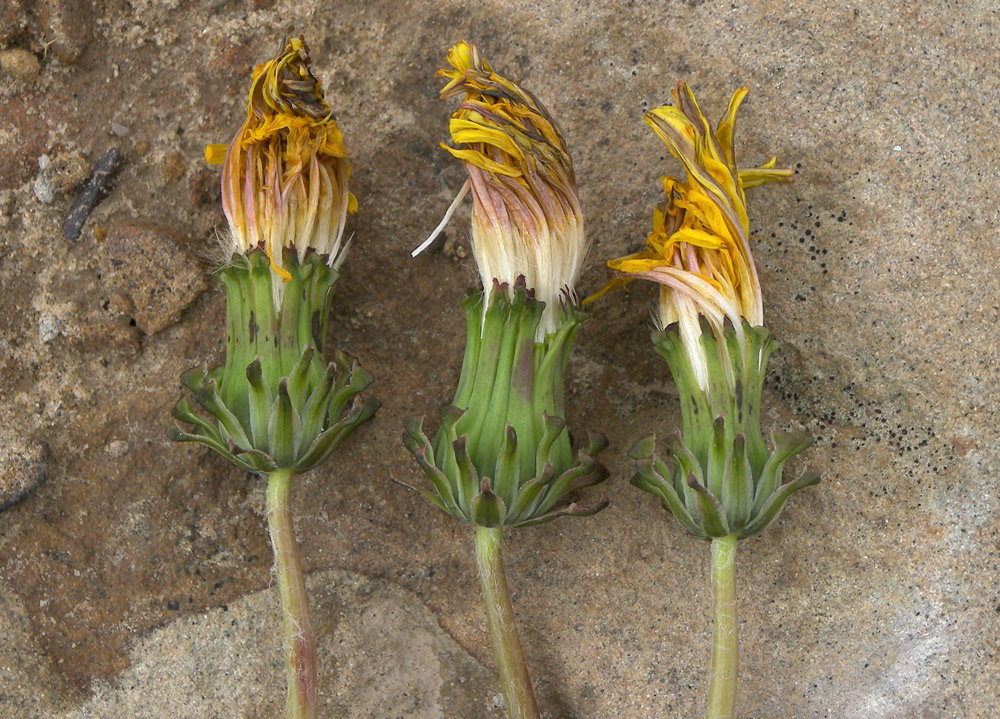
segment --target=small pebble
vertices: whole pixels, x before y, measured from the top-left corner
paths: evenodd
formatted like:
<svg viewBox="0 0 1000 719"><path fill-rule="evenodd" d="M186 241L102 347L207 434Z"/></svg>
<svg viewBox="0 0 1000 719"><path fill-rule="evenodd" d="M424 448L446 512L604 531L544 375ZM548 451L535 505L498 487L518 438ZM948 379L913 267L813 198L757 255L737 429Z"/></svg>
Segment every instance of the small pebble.
<svg viewBox="0 0 1000 719"><path fill-rule="evenodd" d="M127 454L130 448L128 443L123 440L114 440L107 445L106 448L107 453L113 457L118 458Z"/></svg>
<svg viewBox="0 0 1000 719"><path fill-rule="evenodd" d="M41 154L37 161L40 171L33 185L33 191L37 199L44 204L50 204L54 202L55 196L45 172L51 164L51 158L46 154Z"/></svg>
<svg viewBox="0 0 1000 719"><path fill-rule="evenodd" d="M46 41L48 54L57 58L63 63L68 65L75 62L93 39L94 16L96 12L95 3L76 0L35 0L29 4L33 9L34 20Z"/></svg>
<svg viewBox="0 0 1000 719"><path fill-rule="evenodd" d="M113 122L110 127L111 133L117 136L122 137L128 134L129 131L127 127L117 122Z"/></svg>
<svg viewBox="0 0 1000 719"><path fill-rule="evenodd" d="M39 174L36 179L33 186L33 191L37 199L44 204L52 204L55 199L55 195L47 179L43 174Z"/></svg>
<svg viewBox="0 0 1000 719"><path fill-rule="evenodd" d="M38 325L39 337L44 344L52 341L62 333L64 326L63 321L52 315L43 315L39 321Z"/></svg>
<svg viewBox="0 0 1000 719"><path fill-rule="evenodd" d="M46 154L41 155L38 160L40 171L33 185L34 194L39 201L45 204L51 204L59 197L77 187L87 177L88 167L86 159L80 152L67 152L53 158Z"/></svg>
<svg viewBox="0 0 1000 719"><path fill-rule="evenodd" d="M4 0L0 5L0 46L6 47L21 36L28 24L28 20L22 0Z"/></svg>
<svg viewBox="0 0 1000 719"><path fill-rule="evenodd" d="M447 257L458 260L463 260L467 258L469 254L469 248L465 238L458 233L443 233L445 240L442 250Z"/></svg>
<svg viewBox="0 0 1000 719"><path fill-rule="evenodd" d="M36 79L40 71L40 64L36 56L29 51L19 48L11 48L0 51L0 68L6 73L26 83L31 83Z"/></svg>

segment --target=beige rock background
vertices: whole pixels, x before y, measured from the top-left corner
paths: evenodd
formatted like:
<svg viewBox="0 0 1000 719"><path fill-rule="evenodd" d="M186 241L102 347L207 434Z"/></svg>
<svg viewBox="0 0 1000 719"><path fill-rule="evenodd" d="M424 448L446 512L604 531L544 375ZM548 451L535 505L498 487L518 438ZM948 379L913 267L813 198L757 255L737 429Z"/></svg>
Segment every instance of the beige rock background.
<svg viewBox="0 0 1000 719"><path fill-rule="evenodd" d="M738 566L743 667L739 715L747 719L995 717L1000 708L1000 518L997 419L1000 82L995 4L719 2L320 2L316 0L111 0L103 5L65 0L12 0L0 10L0 502L0 537L0 717L272 717L281 715L283 692L261 484L205 451L171 444L164 437L182 369L222 357L223 294L204 259L222 222L215 171L200 160L204 143L226 141L242 120L248 72L293 33L305 33L354 162L354 247L334 301L332 342L358 356L375 375L382 409L323 469L301 478L296 490L297 519L319 633L325 717L496 717L502 715L476 587L470 531L389 481L418 476L399 439L404 416L435 413L457 381L464 327L457 303L475 279L461 218L448 229L445 249L411 260L407 254L437 222L463 179L459 165L438 148L452 106L438 101L436 71L453 41L475 41L495 66L533 90L557 115L573 152L593 251L581 290L602 285L602 259L636 249L645 238L661 172L678 169L640 118L685 78L714 118L739 84L751 88L737 130L739 156L749 165L775 155L798 170L795 185L751 191L750 209L769 326L782 343L766 387L766 426L808 428L818 439L807 460L823 473L824 483L797 496L764 536L742 543ZM572 358L568 414L571 427L607 433L612 507L595 517L509 533L505 547L517 614L546 717L697 716L702 710L710 628L707 546L688 537L648 496L628 486L627 448L645 433L672 431L679 419L672 382L647 342L651 288L637 286L599 302ZM77 241L64 240L61 225L89 168L112 146L126 157L114 190L92 211Z"/></svg>

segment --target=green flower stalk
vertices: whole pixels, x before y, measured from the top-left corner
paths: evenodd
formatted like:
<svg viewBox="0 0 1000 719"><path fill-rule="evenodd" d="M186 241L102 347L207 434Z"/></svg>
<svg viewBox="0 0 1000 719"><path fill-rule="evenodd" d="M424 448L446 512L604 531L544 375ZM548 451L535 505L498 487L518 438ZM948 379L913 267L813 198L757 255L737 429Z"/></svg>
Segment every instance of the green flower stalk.
<svg viewBox="0 0 1000 719"><path fill-rule="evenodd" d="M659 306L654 315L658 328L651 337L656 351L667 363L681 398L682 428L666 445L667 461L657 458L655 436L642 440L630 451L638 466L632 484L656 496L690 534L711 541L714 631L707 718L731 719L735 713L738 658L738 630L736 618L735 560L737 540L760 533L776 518L791 493L818 482L818 474L810 469L793 482L781 483L785 463L812 443L806 433L773 433L773 449L768 451L760 426L762 388L768 357L778 346L764 326L761 292L748 241L749 230L744 189L768 182L790 180L792 171L774 169L774 158L761 168L738 170L732 145L735 116L747 90L737 90L714 134L688 86L682 83L674 93L675 104L648 111L645 119L684 166L687 178L662 177L666 198L654 211L653 229L642 252L608 262L611 288L635 279L651 280L660 284Z"/></svg>
<svg viewBox="0 0 1000 719"><path fill-rule="evenodd" d="M186 398L176 404L173 415L192 429L171 428L171 439L200 443L218 452L242 470L268 476L267 513L282 609L288 688L287 716L291 719L311 719L317 715L315 654L303 574L290 510L291 478L322 463L349 433L374 414L379 402L360 393L372 383L372 376L342 352L329 363L323 358L332 292L347 249L341 240L346 216L357 204L347 189L349 169L339 130L315 77L311 74L305 41L293 38L279 56L254 70L246 121L223 155L221 146L208 146L205 159L223 161L223 206L231 229L224 242L225 258L219 274L226 291L226 359L223 367L192 369L180 379L213 421L196 413Z"/></svg>
<svg viewBox="0 0 1000 719"><path fill-rule="evenodd" d="M472 245L483 287L470 293L463 304L468 327L460 380L453 402L441 411L440 424L432 440L424 432L421 419L408 421L403 441L430 480L432 490L417 489L438 508L476 527L476 554L489 630L509 717L520 719L539 716L514 620L501 557L502 528L536 525L563 516L592 515L607 506L606 496L587 506L578 502L577 490L602 482L609 473L594 457L607 446L605 438L591 433L585 446L574 454L564 418L564 375L573 341L586 317L577 300L575 285L587 248L571 160L558 129L540 102L520 86L494 72L475 47L461 42L447 56L451 69L438 72L450 80L441 93L442 98L463 97L449 124L454 147L441 146L463 161L469 177L441 224L414 255L430 244L468 191L473 194Z"/></svg>

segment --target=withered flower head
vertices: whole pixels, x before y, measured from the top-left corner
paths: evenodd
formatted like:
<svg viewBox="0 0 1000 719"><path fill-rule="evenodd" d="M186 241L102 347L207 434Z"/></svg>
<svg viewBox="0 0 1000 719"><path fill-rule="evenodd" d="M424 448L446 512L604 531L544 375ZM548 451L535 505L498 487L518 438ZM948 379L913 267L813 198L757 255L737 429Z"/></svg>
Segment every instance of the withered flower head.
<svg viewBox="0 0 1000 719"><path fill-rule="evenodd" d="M720 339L727 319L742 338L743 321L754 327L764 324L760 285L748 242L749 228L744 189L769 182L790 180L793 171L773 169L774 157L761 168L738 170L733 149L733 135L736 112L747 93L745 87L735 92L714 134L687 84L682 82L673 93L675 106L662 106L646 113L645 119L687 171L684 181L668 175L661 178L667 198L654 209L653 227L643 251L607 262L613 287L639 277L661 283L657 321L661 329L678 322L680 334L691 357L699 383L704 387L709 377L698 339L702 333L699 317L704 317Z"/></svg>
<svg viewBox="0 0 1000 719"><path fill-rule="evenodd" d="M355 212L357 201L348 190L350 168L340 131L317 78L310 72L308 49L302 37L291 39L279 56L254 69L247 110L247 119L226 150L222 178L223 207L231 228L227 250L232 254L245 254L262 247L270 259L272 269L287 282L291 276L283 266L283 249L294 248L300 263L309 249L328 258L329 265L338 269L348 248L341 243L347 214ZM208 146L205 158L210 162L219 161L221 146Z"/></svg>
<svg viewBox="0 0 1000 719"><path fill-rule="evenodd" d="M449 129L455 147L441 146L464 163L469 177L441 224L414 255L426 247L440 231L469 189L473 193L472 236L473 251L486 293L492 291L495 280L510 289L522 275L528 288L547 306L539 330L541 338L557 329L560 302L575 297L575 286L587 249L582 213L576 189L572 162L555 122L539 100L517 84L494 72L475 46L460 42L450 50L447 59L451 69L441 69L438 74L450 80L441 92L441 98L462 97L458 110L451 117Z"/></svg>

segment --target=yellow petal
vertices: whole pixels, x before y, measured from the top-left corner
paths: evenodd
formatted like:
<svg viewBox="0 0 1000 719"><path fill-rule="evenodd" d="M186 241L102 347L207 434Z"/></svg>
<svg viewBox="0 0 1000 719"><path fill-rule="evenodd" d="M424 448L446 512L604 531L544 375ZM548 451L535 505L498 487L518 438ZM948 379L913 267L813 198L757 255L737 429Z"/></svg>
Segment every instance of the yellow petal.
<svg viewBox="0 0 1000 719"><path fill-rule="evenodd" d="M204 158L206 163L214 165L221 165L225 160L226 154L228 150L228 145L224 144L208 144L205 148Z"/></svg>
<svg viewBox="0 0 1000 719"><path fill-rule="evenodd" d="M745 188L755 187L761 185L771 182L791 182L794 171L790 170L772 169L768 166L773 164L773 160L762 168L758 168L739 171L739 178L741 185Z"/></svg>
<svg viewBox="0 0 1000 719"><path fill-rule="evenodd" d="M516 168L498 163L486 157L481 153L472 149L455 149L441 143L441 147L446 150L454 156L482 169L495 174L513 177L518 177L522 175L521 171Z"/></svg>
<svg viewBox="0 0 1000 719"><path fill-rule="evenodd" d="M598 299L610 290L623 286L630 281L628 278L614 278L599 290L590 295L582 300L581 305L585 307Z"/></svg>
<svg viewBox="0 0 1000 719"><path fill-rule="evenodd" d="M523 153L507 134L498 129L487 127L480 123L469 120L454 118L450 121L449 128L453 142L457 144L470 144L479 142L491 145L519 159L523 158Z"/></svg>
<svg viewBox="0 0 1000 719"><path fill-rule="evenodd" d="M267 253L271 269L279 275L283 282L289 282L291 279L291 274L286 270L276 264L270 251L268 249Z"/></svg>
<svg viewBox="0 0 1000 719"><path fill-rule="evenodd" d="M653 229L654 233L662 229L664 225L664 215L660 207L654 207L653 220Z"/></svg>
<svg viewBox="0 0 1000 719"><path fill-rule="evenodd" d="M792 171L775 169L773 159L760 168L739 171L736 165L733 141L736 114L747 92L743 87L733 94L727 110L713 132L690 87L682 82L673 93L675 105L652 109L643 117L683 166L686 176L684 180L668 176L661 178L667 200L654 209L653 226L644 251L607 262L610 275L643 275L651 279L664 279L661 289L660 320L668 324L671 318L700 314L712 321L738 312L752 323L761 323L760 290L747 239L748 225L744 188L768 182L791 181Z"/></svg>
<svg viewBox="0 0 1000 719"><path fill-rule="evenodd" d="M682 228L671 235L669 239L674 242L683 242L708 249L719 249L726 246L727 243L721 238L704 231L690 228Z"/></svg>
<svg viewBox="0 0 1000 719"><path fill-rule="evenodd" d="M733 140L736 114L741 104L748 92L747 87L739 88L733 95L728 106L726 113L720 121L715 134L717 140L722 149L729 167L735 170L736 166L733 148Z"/></svg>

